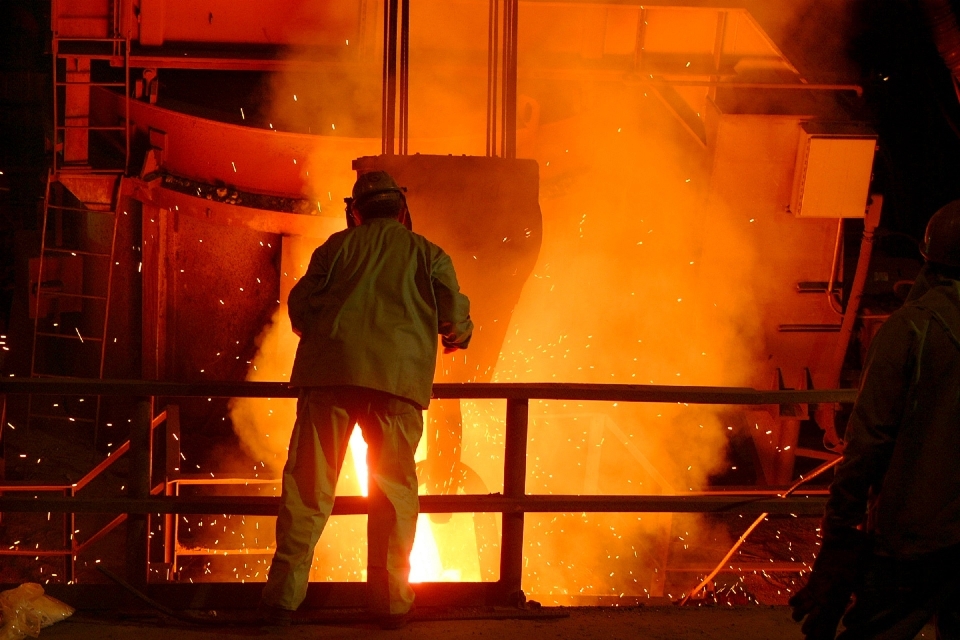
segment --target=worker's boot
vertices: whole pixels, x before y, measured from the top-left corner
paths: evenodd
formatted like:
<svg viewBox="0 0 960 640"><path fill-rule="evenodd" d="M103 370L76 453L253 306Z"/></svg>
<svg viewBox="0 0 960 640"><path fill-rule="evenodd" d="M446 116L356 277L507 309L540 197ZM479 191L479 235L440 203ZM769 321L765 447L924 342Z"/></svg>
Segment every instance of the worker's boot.
<svg viewBox="0 0 960 640"><path fill-rule="evenodd" d="M272 626L281 627L290 626L292 623L294 612L289 610L278 607L261 602L257 611L257 620L263 626Z"/></svg>
<svg viewBox="0 0 960 640"><path fill-rule="evenodd" d="M405 627L414 617L416 605L412 604L410 609L406 613L400 614L387 614L383 615L379 618L378 623L381 629L390 630L395 630Z"/></svg>

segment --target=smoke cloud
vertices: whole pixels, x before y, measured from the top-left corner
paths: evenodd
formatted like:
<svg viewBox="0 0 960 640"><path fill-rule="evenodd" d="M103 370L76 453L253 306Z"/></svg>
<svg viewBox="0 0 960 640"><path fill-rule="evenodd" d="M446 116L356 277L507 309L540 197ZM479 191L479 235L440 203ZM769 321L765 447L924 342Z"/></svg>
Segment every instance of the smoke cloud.
<svg viewBox="0 0 960 640"><path fill-rule="evenodd" d="M516 308L494 374L494 381L748 386L756 384L762 333L754 282L761 267L749 215L712 196L709 153L681 124L651 87L617 80L591 79L588 65L551 76L535 73L536 51L524 51L521 27L521 124L518 155L539 161L544 238L539 260ZM728 410L700 405L532 402L527 481L529 493L617 494L682 493L699 490L726 464L727 437L735 421ZM532 514L527 517L525 591L568 604L581 595L648 595L664 587L663 566L667 545L705 545L719 535L694 518L675 519L663 514ZM486 2L415 3L411 81L410 152L480 154L484 145ZM379 73L362 81L353 76L328 76L305 92L303 74L280 75L274 84L272 106L280 126L323 136L304 173L304 191L317 200L320 215L337 215L353 181L352 158L379 153ZM232 403L232 418L247 451L279 474L296 410L292 401L246 399ZM477 472L489 491L502 491L504 402L463 401L463 462ZM282 305L263 332L249 378L253 380L287 380L297 343ZM446 569L477 562L470 519L460 521L469 543L434 522L435 538L457 552L439 550ZM293 248L284 261L300 277L319 238ZM582 12L571 11L566 31L581 33ZM317 570L321 580L343 573L330 565ZM450 22L450 11L466 12L477 19ZM440 50L449 54L448 63L429 66ZM357 491L348 467L344 492ZM343 569L356 580L360 568ZM311 111L301 105L324 105Z"/></svg>

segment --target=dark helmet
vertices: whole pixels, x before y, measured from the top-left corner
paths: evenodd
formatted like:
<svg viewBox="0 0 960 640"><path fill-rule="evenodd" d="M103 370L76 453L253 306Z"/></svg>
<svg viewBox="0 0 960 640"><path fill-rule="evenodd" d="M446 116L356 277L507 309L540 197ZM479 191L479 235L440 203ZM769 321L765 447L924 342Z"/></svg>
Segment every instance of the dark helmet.
<svg viewBox="0 0 960 640"><path fill-rule="evenodd" d="M359 175L352 190L353 204L362 212L367 205L377 202L398 201L403 200L403 190L386 171L373 171Z"/></svg>
<svg viewBox="0 0 960 640"><path fill-rule="evenodd" d="M927 226L921 252L923 256L928 262L955 267L960 267L960 200L956 200L940 208L930 219Z"/></svg>
<svg viewBox="0 0 960 640"><path fill-rule="evenodd" d="M406 205L405 188L400 187L392 177L385 171L373 171L359 175L352 190L352 197L345 199L346 205L346 216L348 228L359 226L366 219L380 217L392 217L399 216L398 219L407 229L412 230L412 222Z"/></svg>

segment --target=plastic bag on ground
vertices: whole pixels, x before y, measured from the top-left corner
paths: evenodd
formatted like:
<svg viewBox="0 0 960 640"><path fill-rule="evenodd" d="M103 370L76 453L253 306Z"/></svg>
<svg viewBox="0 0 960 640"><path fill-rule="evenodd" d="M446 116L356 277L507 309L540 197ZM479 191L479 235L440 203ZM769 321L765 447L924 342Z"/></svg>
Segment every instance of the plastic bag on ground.
<svg viewBox="0 0 960 640"><path fill-rule="evenodd" d="M68 605L45 594L41 585L34 583L25 583L17 588L0 593L0 620L3 624L0 628L0 640L23 640L26 636L37 638L41 628L47 627L68 617L73 614L74 609Z"/></svg>

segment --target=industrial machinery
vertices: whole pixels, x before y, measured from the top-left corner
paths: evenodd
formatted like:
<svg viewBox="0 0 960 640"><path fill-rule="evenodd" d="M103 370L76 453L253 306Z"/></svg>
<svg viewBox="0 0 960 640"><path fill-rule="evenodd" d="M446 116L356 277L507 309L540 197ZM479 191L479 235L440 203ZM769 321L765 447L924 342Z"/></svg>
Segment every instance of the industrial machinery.
<svg viewBox="0 0 960 640"><path fill-rule="evenodd" d="M913 258L870 262L884 197L871 189L878 134L856 117L862 87L818 82L787 56L747 9L696 2L578 3L374 0L333 2L226 0L55 0L52 5L53 159L44 205L41 248L30 266L31 375L180 381L283 380L293 356L282 304L314 248L344 224L341 204L357 173L387 169L407 191L415 230L449 250L472 304L478 335L465 358L439 361L437 382L541 382L718 385L777 390L853 387L859 356L920 264ZM659 405L639 413L607 405L542 403L532 419L530 459L559 455L559 466L533 465L529 482L548 492L598 494L607 489L668 494L726 484L781 487L838 453L843 421L835 404L784 404L700 413ZM190 397L177 402L179 459L168 459L165 484L271 483L284 458L283 425L291 410L272 405ZM486 464L502 454L502 429L480 401L441 400L431 406L420 471L427 494L488 493L504 489ZM52 394L6 410L28 429L71 430L104 455L124 440L130 405L106 398L68 399ZM210 540L181 545L173 518L159 520L167 549L157 577L177 579L177 555L216 555ZM643 571L644 589L661 596L672 561L668 517L650 544L655 561ZM474 518L479 579L494 579L496 571L482 549L497 545L497 523ZM8 476L36 477L17 457L16 435L5 433ZM552 588L545 570L530 582L536 594ZM892 303L864 309L863 295Z"/></svg>

